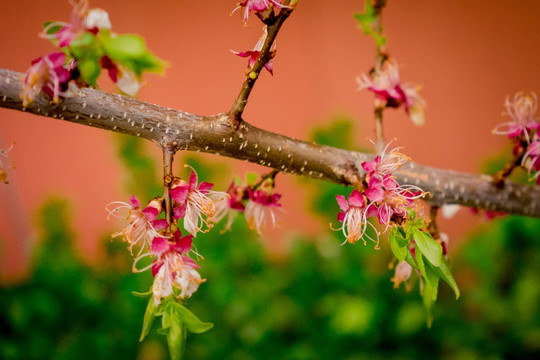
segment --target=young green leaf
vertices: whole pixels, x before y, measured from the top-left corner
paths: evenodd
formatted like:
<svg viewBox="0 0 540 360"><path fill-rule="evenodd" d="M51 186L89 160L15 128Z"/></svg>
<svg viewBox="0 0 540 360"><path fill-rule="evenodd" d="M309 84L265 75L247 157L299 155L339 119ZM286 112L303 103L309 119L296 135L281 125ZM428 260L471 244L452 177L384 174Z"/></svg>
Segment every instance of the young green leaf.
<svg viewBox="0 0 540 360"><path fill-rule="evenodd" d="M400 233L398 228L396 227L390 231L388 238L390 243L391 249L394 255L399 261L403 261L406 257L409 251L405 240ZM400 245L404 243L406 245Z"/></svg>
<svg viewBox="0 0 540 360"><path fill-rule="evenodd" d="M417 249L420 249L423 254L428 260L432 264L437 267L439 267L441 263L443 258L441 245L433 239L429 233L416 229L413 232L413 236Z"/></svg>
<svg viewBox="0 0 540 360"><path fill-rule="evenodd" d="M78 61L78 67L81 77L84 81L90 85L95 86L98 78L101 72L101 67L99 62L99 58L95 57L89 57L85 58L80 58Z"/></svg>
<svg viewBox="0 0 540 360"><path fill-rule="evenodd" d="M149 332L154 319L156 315L156 309L155 302L153 297L150 297L144 316L142 330L139 341L142 342L146 336Z"/></svg>
<svg viewBox="0 0 540 360"><path fill-rule="evenodd" d="M201 320L185 307L181 304L177 302L172 302L171 306L175 307L176 312L177 312L179 317L187 330L193 333L202 333L207 331L211 329L214 325L214 324L206 322L202 322Z"/></svg>
<svg viewBox="0 0 540 360"><path fill-rule="evenodd" d="M100 32L100 38L102 41L105 52L112 60L124 66L135 73L137 76L141 76L143 71L161 72L166 65L166 62L158 58L147 49L143 38L137 35L130 34L126 35L120 35L113 37L104 32L102 35Z"/></svg>
<svg viewBox="0 0 540 360"><path fill-rule="evenodd" d="M456 299L458 299L460 295L460 291L450 270L446 261L443 256L442 262L439 267L433 267L433 271L441 278L451 287L454 292L456 296Z"/></svg>
<svg viewBox="0 0 540 360"><path fill-rule="evenodd" d="M174 302L168 302L163 304L162 315L162 328L158 332L166 336L169 352L172 360L180 360L182 356L185 347L186 335L185 327L181 320L181 318L177 311L175 306L173 306Z"/></svg>

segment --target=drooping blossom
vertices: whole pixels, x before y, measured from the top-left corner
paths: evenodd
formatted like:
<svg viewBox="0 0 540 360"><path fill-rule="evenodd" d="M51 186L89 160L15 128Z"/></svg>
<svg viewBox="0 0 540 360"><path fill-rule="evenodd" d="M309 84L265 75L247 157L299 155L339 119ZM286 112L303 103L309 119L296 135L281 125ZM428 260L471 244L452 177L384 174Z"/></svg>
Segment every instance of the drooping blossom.
<svg viewBox="0 0 540 360"><path fill-rule="evenodd" d="M238 52L231 50L232 53L236 55L241 57L248 58L248 69L252 69L256 62L259 56L266 39L267 35L267 27L264 28L264 33L255 46L253 50L244 51L242 52ZM264 66L264 67L269 73L273 75L273 65L270 59ZM272 58L275 51L273 49L270 58Z"/></svg>
<svg viewBox="0 0 540 360"><path fill-rule="evenodd" d="M281 199L281 194L271 192L273 188L273 185L268 192L266 189L253 190L248 188L249 199L245 207L245 217L250 228L255 230L260 234L269 221L273 227L276 223L276 217L274 211L276 208L280 208L282 206L277 202Z"/></svg>
<svg viewBox="0 0 540 360"><path fill-rule="evenodd" d="M5 150L0 149L0 182L2 182L6 184L8 184L7 177L6 166L4 163L4 161L9 164L11 165L11 159L8 154L10 152L14 145L12 144L9 149ZM3 162L2 157L6 158L5 159Z"/></svg>
<svg viewBox="0 0 540 360"><path fill-rule="evenodd" d="M186 298L191 297L201 283L205 281L197 271L199 267L194 260L187 255L191 249L193 236L190 234L183 237L178 229L173 236L172 242L162 237L157 237L153 239L151 249L153 254L156 258L152 264L152 272L154 279L152 290L156 306L160 304L161 299L174 294L174 288L178 289L180 293L176 295L180 298Z"/></svg>
<svg viewBox="0 0 540 360"><path fill-rule="evenodd" d="M393 288L397 288L401 285L400 284L405 282L410 278L413 269L411 265L409 264L404 260L399 262L395 268L395 270L394 277L390 279L394 284Z"/></svg>
<svg viewBox="0 0 540 360"><path fill-rule="evenodd" d="M377 249L379 240L378 233L374 227L367 219L373 215L373 212L368 208L364 197L358 190L354 189L347 199L341 195L336 195L337 202L341 210L338 214L337 218L339 222L342 222L341 230L345 236L347 241L352 244L363 238L364 240L364 245L366 243L365 238L367 238L375 243ZM375 231L376 239L371 238L366 232L368 225Z"/></svg>
<svg viewBox="0 0 540 360"><path fill-rule="evenodd" d="M242 202L243 198L249 195L246 186L239 185L235 185L234 180L229 186L226 192L228 196L215 204L216 208L216 214L214 220L216 223L221 221L223 218L227 218L227 222L225 226L225 230L229 230L237 214L245 212L245 207Z"/></svg>
<svg viewBox="0 0 540 360"><path fill-rule="evenodd" d="M392 107L396 108L403 105L407 114L408 114L415 125L423 125L424 121L424 112L425 102L421 96L418 87L407 84L402 84L400 79L398 66L395 60L389 60L384 63L380 71L376 71L370 76L363 74L357 79L359 86L359 90L366 89L372 91L375 95L375 103L376 107Z"/></svg>
<svg viewBox="0 0 540 360"><path fill-rule="evenodd" d="M506 115L511 116L511 121L506 122L499 125L492 131L494 134L501 135L507 135L511 138L523 135L528 143L530 140L530 130L538 130L540 127L540 123L534 116L537 110L537 96L534 92L529 95L525 95L522 93L516 93L512 102L510 100L508 96L505 101Z"/></svg>
<svg viewBox="0 0 540 360"><path fill-rule="evenodd" d="M365 191L365 194L370 201L369 207L376 207L376 215L380 224L389 226L393 215L403 218L406 218L408 208L410 208L414 200L421 198L424 194L421 189L415 186L411 185L400 186L397 182L394 177L388 174L382 178L375 176L370 178L368 187Z"/></svg>
<svg viewBox="0 0 540 360"><path fill-rule="evenodd" d="M65 68L66 55L62 52L54 52L42 57L40 57L32 61L30 67L25 74L23 88L21 94L24 107L28 106L41 91L49 95L54 103L58 103L59 97L64 95L63 88L71 78L71 72Z"/></svg>
<svg viewBox="0 0 540 360"><path fill-rule="evenodd" d="M244 6L243 23L247 25L248 18L252 11L259 12L263 12L270 8L270 7L274 6L278 8L288 8L288 6L282 4L280 0L246 0L238 4L237 7L232 11L234 12Z"/></svg>
<svg viewBox="0 0 540 360"><path fill-rule="evenodd" d="M174 208L174 217L177 219L184 218L184 226L187 231L194 236L206 225L207 229L212 227L213 218L216 213L214 201L207 196L211 193L222 198L227 195L221 192L210 191L213 185L212 183L202 182L198 184L197 174L193 170L190 175L189 183L177 178L171 186L170 194L175 203Z"/></svg>
<svg viewBox="0 0 540 360"><path fill-rule="evenodd" d="M128 220L129 225L120 232L111 235L114 237L122 235L124 241L129 243L129 250L133 255L133 247L140 247L139 255L151 245L153 239L159 236L158 231L166 228L168 225L167 221L163 219L157 219L157 217L162 210L161 201L154 199L142 210L141 204L135 196L131 196L129 204L124 202L112 202L107 206L116 206L111 210L108 209L110 215Z"/></svg>
<svg viewBox="0 0 540 360"><path fill-rule="evenodd" d="M530 175L534 171L537 173L530 179L536 179L536 184L540 184L540 139L537 132L534 137L533 140L529 145L526 151L523 156L522 164L521 165L527 169Z"/></svg>

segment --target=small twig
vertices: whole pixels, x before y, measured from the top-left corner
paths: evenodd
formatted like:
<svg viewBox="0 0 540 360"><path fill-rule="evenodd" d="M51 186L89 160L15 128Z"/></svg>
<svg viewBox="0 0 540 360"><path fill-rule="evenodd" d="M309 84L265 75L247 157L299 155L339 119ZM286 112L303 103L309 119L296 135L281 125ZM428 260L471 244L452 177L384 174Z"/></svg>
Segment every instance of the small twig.
<svg viewBox="0 0 540 360"><path fill-rule="evenodd" d="M170 187L174 179L173 172L172 174L174 156L175 152L176 144L171 144L163 147L163 171L164 175L163 179L164 185L164 193L163 195L165 207L165 218L169 225L169 231L173 225L174 215L171 198L170 195Z"/></svg>
<svg viewBox="0 0 540 360"><path fill-rule="evenodd" d="M493 176L493 182L496 188L500 189L504 188L505 179L510 176L514 169L520 166L522 162L525 152L529 144L523 139L520 139L520 147L518 151L513 160L508 163L500 170Z"/></svg>
<svg viewBox="0 0 540 360"><path fill-rule="evenodd" d="M259 75L264 66L276 53L272 50L272 46L279 31L284 22L292 12L293 8L284 8L286 9L281 9L279 14L271 24L267 26L267 36L258 58L252 69L247 74L241 90L232 107L229 113L231 122L232 128L237 130L242 121L242 115L249 98L250 94Z"/></svg>
<svg viewBox="0 0 540 360"><path fill-rule="evenodd" d="M271 179L273 181L278 173L281 171L274 169L273 170L266 174L261 176L261 180L256 184L253 186L253 190L256 190L261 187L261 186L267 179Z"/></svg>

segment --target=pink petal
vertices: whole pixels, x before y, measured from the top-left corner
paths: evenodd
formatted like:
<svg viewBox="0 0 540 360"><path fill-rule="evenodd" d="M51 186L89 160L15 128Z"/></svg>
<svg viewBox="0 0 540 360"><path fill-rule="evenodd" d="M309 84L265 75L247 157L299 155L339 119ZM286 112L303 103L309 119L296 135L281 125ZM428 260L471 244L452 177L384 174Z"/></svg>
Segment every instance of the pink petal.
<svg viewBox="0 0 540 360"><path fill-rule="evenodd" d="M170 195L173 200L178 204L182 204L186 203L189 192L189 188L188 187L184 185L180 185L180 186L174 188L170 190Z"/></svg>
<svg viewBox="0 0 540 360"><path fill-rule="evenodd" d="M158 231L166 228L169 226L168 222L164 219L160 219L158 220L152 221L152 225L156 231Z"/></svg>
<svg viewBox="0 0 540 360"><path fill-rule="evenodd" d="M171 248L170 247L168 240L164 238L160 237L155 237L152 242L151 247L152 252L158 256L160 256Z"/></svg>
<svg viewBox="0 0 540 360"><path fill-rule="evenodd" d="M174 218L177 219L184 218L186 213L187 205L187 203L182 203L184 204L181 204L174 206Z"/></svg>
<svg viewBox="0 0 540 360"><path fill-rule="evenodd" d="M130 197L130 201L133 208L140 208L141 206L141 205L138 199L133 195Z"/></svg>
<svg viewBox="0 0 540 360"><path fill-rule="evenodd" d="M350 195L348 199L350 206L355 207L363 208L364 206L364 198L363 196L358 190L354 189Z"/></svg>
<svg viewBox="0 0 540 360"><path fill-rule="evenodd" d="M158 209L155 209L157 208L151 206L147 206L143 211L149 221L152 221L156 219L159 213Z"/></svg>
<svg viewBox="0 0 540 360"><path fill-rule="evenodd" d="M347 201L344 196L340 195L336 195L336 199L339 206L342 211L347 212L349 209L349 205Z"/></svg>

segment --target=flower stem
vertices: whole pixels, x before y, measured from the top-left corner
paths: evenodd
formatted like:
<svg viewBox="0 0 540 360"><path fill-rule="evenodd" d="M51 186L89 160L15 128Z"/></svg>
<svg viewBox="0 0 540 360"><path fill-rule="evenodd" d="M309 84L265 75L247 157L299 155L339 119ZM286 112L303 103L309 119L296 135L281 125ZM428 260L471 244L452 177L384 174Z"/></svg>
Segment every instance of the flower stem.
<svg viewBox="0 0 540 360"><path fill-rule="evenodd" d="M169 233L172 228L173 222L174 221L172 203L170 195L170 187L174 179L173 172L172 174L174 156L175 152L175 145L171 144L163 147L163 170L164 192L163 196L165 205L165 218L169 225Z"/></svg>

